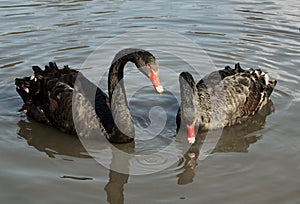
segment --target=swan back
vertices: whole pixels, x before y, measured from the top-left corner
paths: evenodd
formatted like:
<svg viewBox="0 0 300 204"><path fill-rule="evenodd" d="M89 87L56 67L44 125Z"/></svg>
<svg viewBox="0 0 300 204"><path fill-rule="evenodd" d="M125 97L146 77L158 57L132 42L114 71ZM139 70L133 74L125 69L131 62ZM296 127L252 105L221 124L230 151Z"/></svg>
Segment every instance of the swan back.
<svg viewBox="0 0 300 204"><path fill-rule="evenodd" d="M276 81L270 81L268 74L259 69L251 69L245 70L241 68L239 64L236 64L234 69L227 66L225 69L213 72L202 79L198 82L195 89L187 89L181 77L188 79L184 81L193 81L191 74L182 73L179 78L181 90L182 103L177 115L177 131L181 125L179 124L186 120L188 125L196 123L202 131L230 126L241 123L257 112L270 100L270 96L276 85ZM187 111L189 114L188 119L185 114ZM193 83L188 84L193 85Z"/></svg>

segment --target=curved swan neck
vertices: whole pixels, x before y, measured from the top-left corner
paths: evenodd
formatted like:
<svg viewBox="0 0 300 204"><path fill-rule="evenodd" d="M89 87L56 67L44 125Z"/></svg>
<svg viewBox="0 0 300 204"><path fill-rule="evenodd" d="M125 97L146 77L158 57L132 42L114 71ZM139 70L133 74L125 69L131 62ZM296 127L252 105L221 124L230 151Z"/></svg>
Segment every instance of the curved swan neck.
<svg viewBox="0 0 300 204"><path fill-rule="evenodd" d="M121 60L118 60L118 61L112 64L109 70L108 83L108 87L109 101L111 104L112 96L116 88L124 88L124 85L122 81L124 74L124 69L126 63L128 63ZM123 89L124 95L125 93Z"/></svg>
<svg viewBox="0 0 300 204"><path fill-rule="evenodd" d="M117 54L113 61L109 71L108 81L108 85L109 101L110 107L114 120L115 125L114 132L109 140L112 142L125 143L123 142L131 141L134 137L134 126L132 118L129 109L126 97L125 89L123 81L124 72L124 68L127 62L130 61L136 64L137 68L137 62L138 56L136 52L129 52L128 54L124 54L124 51Z"/></svg>
<svg viewBox="0 0 300 204"><path fill-rule="evenodd" d="M108 83L109 100L111 104L112 95L116 88L120 88L124 89L124 85L122 80L124 75L124 68L127 62L133 62L138 68L137 64L138 58L138 52L142 50L138 49L128 48L130 49L125 49L116 54L116 55L113 60L111 66L109 70ZM123 89L124 94L125 96L125 92Z"/></svg>

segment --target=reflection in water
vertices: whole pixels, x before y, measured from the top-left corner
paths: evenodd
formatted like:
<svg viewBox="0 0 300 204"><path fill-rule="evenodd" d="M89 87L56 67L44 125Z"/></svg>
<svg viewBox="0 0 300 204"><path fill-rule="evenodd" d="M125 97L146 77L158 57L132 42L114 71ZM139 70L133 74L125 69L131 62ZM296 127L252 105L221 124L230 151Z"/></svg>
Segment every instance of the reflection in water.
<svg viewBox="0 0 300 204"><path fill-rule="evenodd" d="M45 152L48 156L53 158L57 155L64 155L83 158L91 158L87 153L85 149L78 138L68 135L62 133L48 126L39 124L35 122L28 122L21 120L17 123L20 128L18 135L25 139L29 145L34 147L41 152Z"/></svg>
<svg viewBox="0 0 300 204"><path fill-rule="evenodd" d="M128 174L124 174L111 170L109 172L109 181L105 187L104 191L105 190L107 194L107 201L111 204L123 204L124 202L124 186L128 181L129 176Z"/></svg>
<svg viewBox="0 0 300 204"><path fill-rule="evenodd" d="M38 151L44 152L50 157L55 158L55 155L66 155L74 157L87 158L92 158L86 151L81 142L78 138L58 132L58 131L50 127L33 122L27 122L22 120L17 124L20 128L18 134L27 141L28 145L35 147ZM112 153L112 158L110 166L109 175L109 180L104 189L107 194L107 201L111 204L120 204L124 203L124 197L123 193L124 189L124 185L128 182L129 174L121 173L114 171L114 165L121 165L129 171L129 161L134 150L134 143L130 143L126 144L115 144L116 149L111 147ZM92 180L94 178L84 177L78 177L65 175L59 178L77 180L79 181ZM127 158L122 155L122 164L120 164L120 159L116 159L120 157L120 151L113 151L116 150L120 150L129 154ZM103 146L102 148L108 148Z"/></svg>
<svg viewBox="0 0 300 204"><path fill-rule="evenodd" d="M44 152L50 157L55 157L56 154L61 155L67 155L77 157L90 158L79 139L61 133L56 130L40 124L28 122L21 120L18 124L20 128L18 134L25 139L30 146L34 146L38 150ZM247 152L250 145L257 142L261 136L259 135L253 135L249 136L249 134L262 129L266 121L266 117L275 110L271 101L263 109L251 118L242 124L227 128L224 128L220 138L212 153L221 152ZM122 150L121 152L111 148L112 152L112 158L109 173L109 180L104 190L107 192L107 201L112 204L124 203L124 185L128 183L129 174L117 172L113 170L115 165L122 165L123 168L128 169L129 173L131 154L136 150L133 142L128 144L123 144L115 145L117 150ZM184 168L183 172L177 175L179 185L187 184L192 182L195 175L195 169L197 165L197 161L201 147L205 138L205 134L200 134L196 141L184 155L184 159L180 160L180 164L184 163ZM119 163L121 159L118 159L123 152L129 153L128 159L122 155L122 164ZM91 178L72 178L78 180L88 180ZM72 177L67 176L63 178L70 178Z"/></svg>
<svg viewBox="0 0 300 204"><path fill-rule="evenodd" d="M107 1L85 0L40 0L26 1L1 1L0 59L1 85L1 135L0 139L1 159L1 190L0 203L50 203L54 200L59 200L64 203L107 203L106 199L113 203L113 197L122 194L121 185L126 183L126 175L111 173L110 183L107 173L103 167L91 169L83 175L99 175L96 179L85 181L75 180L69 176L81 176L84 170L79 168L89 163L90 158L78 159L87 153L74 138L60 134L56 130L37 124L21 121L15 112L20 105L20 99L14 91L13 78L28 74L32 64L44 64L47 59L79 67L98 46L120 34L131 32L148 32L152 30L167 30L181 34L193 41L205 50L217 68L239 61L248 66L259 67L270 73L279 83L272 98L277 112L267 119L266 128L262 131L258 121L258 127L238 126L224 130L223 136L213 152L251 152L251 154L239 153L241 157L233 158L211 170L203 172L198 153L201 146L201 139L194 145L190 155L186 154L180 167L176 164L165 170L153 175L135 177L134 182L129 178L130 185L124 185L124 203L239 203L246 200L255 200L259 203L299 203L299 171L300 167L299 136L300 93L299 84L300 51L299 30L299 1L294 0L282 1L261 1L255 0L239 1L216 1L198 0L187 1L182 4L175 1L129 1L119 0ZM74 162L54 162L65 166L54 165L45 172L40 162L40 156L49 157L44 153L59 159L63 157L74 160L79 169L74 169ZM176 126L175 122L170 127L171 133L165 132L162 138L152 141L136 144L135 151L144 152L143 144L148 148L151 142L161 146L170 144L163 137L173 140L171 134L175 132ZM157 55L161 66L171 68L176 72L187 71L188 67L164 57L168 54ZM98 79L100 69L107 67L96 66L82 71L93 79ZM175 91L178 77L171 77L168 73L162 83L167 81L166 88ZM138 118L140 113L136 111L137 126L148 127L149 120ZM200 74L210 73L212 67L206 67L200 63L194 68L199 68ZM169 46L175 50L189 50L188 46L179 47L175 41ZM258 148L260 141L252 145L262 134L265 138L264 148ZM241 167L246 169L232 178L229 173ZM27 141L30 147L15 151ZM183 184L193 181L192 185L176 186L176 182ZM206 185L195 189L193 184L203 184L204 180ZM106 197L104 190L105 183L109 183L106 189L110 196ZM143 85L133 78L133 85ZM14 141L18 134L22 137L19 141ZM25 158L32 159L28 167ZM159 187L166 190L148 190ZM162 102L167 95L162 95L160 99ZM105 181L104 185L92 185ZM147 93L146 102L151 96ZM177 107L171 116L176 115ZM52 178L65 175L65 178ZM136 74L133 70L129 77ZM216 153L228 155L233 153ZM187 160L194 154L195 158ZM173 175L181 173L178 178ZM40 151L29 151L36 148ZM148 41L156 43L152 38ZM101 87L107 87L104 82ZM118 45L124 47L126 43ZM56 174L62 170L63 174Z"/></svg>
<svg viewBox="0 0 300 204"><path fill-rule="evenodd" d="M40 151L45 152L50 157L55 157L55 155L67 155L77 157L89 157L79 139L61 133L56 130L40 124L22 121L19 121L18 126L19 124L20 129L18 134L25 139L30 146L33 146ZM212 153L221 152L247 152L250 145L256 142L260 139L260 135L248 135L264 128L266 117L274 110L272 102L270 102L259 112L251 118L242 124L227 128L224 128L220 138ZM104 189L107 195L107 201L111 204L120 204L124 203L124 185L128 183L130 164L130 160L135 151L135 142L127 144L123 144L113 145L117 148L111 148L112 156L109 172L109 179ZM184 171L177 175L179 185L184 185L193 182L193 179L196 174L195 171L201 147L205 138L205 134L201 133L196 141L184 155L184 159L181 160L179 165L184 164ZM113 170L117 165L121 165L129 173L120 173ZM69 176L64 176L64 178L79 180L91 180L94 178L85 178ZM126 158L122 152L126 152L128 156ZM107 148L107 146L102 146L102 148ZM122 157L121 164L120 163L120 157Z"/></svg>
<svg viewBox="0 0 300 204"><path fill-rule="evenodd" d="M114 168L115 170L114 165L121 165L125 168L127 168L129 173L129 165L130 165L129 161L133 152L134 152L134 148L135 146L133 141L132 143L126 144L119 144L114 146L119 150L126 152L130 156L126 157L125 158L123 154L122 157L122 164L118 163L120 162L119 156L120 152L118 151L113 151L112 154L112 159L110 168L109 173L109 181L105 187L104 191L105 190L107 194L107 201L111 204L123 204L124 202L124 185L128 182L129 174L124 173L120 173L113 170ZM117 164L115 163L118 162Z"/></svg>
<svg viewBox="0 0 300 204"><path fill-rule="evenodd" d="M262 137L259 135L253 135L249 136L249 134L259 130L263 129L266 121L266 117L274 111L274 107L272 101L271 101L266 105L256 114L251 118L241 124L230 127L224 128L221 136L218 142L215 147L211 153L224 152L247 152L250 145L255 143ZM188 152L184 154L184 159L181 160L179 165L184 162L184 168L183 172L177 175L178 179L178 184L183 185L193 182L193 179L195 175L195 169L197 165L197 159L199 155L201 147L206 136L200 133L197 138L195 143L191 146Z"/></svg>

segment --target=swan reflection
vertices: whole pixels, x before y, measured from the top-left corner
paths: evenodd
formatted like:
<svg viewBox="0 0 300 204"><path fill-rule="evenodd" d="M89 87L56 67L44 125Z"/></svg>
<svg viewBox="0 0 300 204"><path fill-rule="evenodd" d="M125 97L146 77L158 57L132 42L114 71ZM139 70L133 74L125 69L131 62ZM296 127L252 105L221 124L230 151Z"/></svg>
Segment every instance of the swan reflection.
<svg viewBox="0 0 300 204"><path fill-rule="evenodd" d="M230 127L227 127L223 129L221 136L213 150L210 151L210 154L218 153L235 152L240 152L247 153L250 145L256 143L263 136L255 132L264 128L266 121L267 116L274 111L274 107L272 101L271 101L267 104L256 114L243 123L241 124ZM206 136L205 133L199 133L196 141L184 155L184 158L180 159L179 165L184 165L184 170L177 175L178 179L177 183L180 185L184 185L192 182L195 175L195 170L197 165L197 161L201 155L200 154L203 143Z"/></svg>
<svg viewBox="0 0 300 204"><path fill-rule="evenodd" d="M129 181L129 177L132 169L137 168L133 162L135 155L143 154L144 150L148 151L148 148L140 146L140 142L134 143L111 145L107 145L90 140L88 145L83 143L77 138L61 133L54 129L40 124L21 120L18 124L20 128L18 134L27 141L28 145L35 147L39 151L44 152L50 157L54 158L57 155L67 155L72 157L87 158L93 158L97 160L97 155L101 155L101 157L106 159L109 176L106 184L103 190L106 192L108 202L112 204L119 203L124 203L125 198L124 191L126 185ZM211 152L211 154L222 152L248 152L250 145L255 143L262 137L257 131L263 129L266 122L266 118L274 109L271 101L258 113L244 123L228 128L224 128L221 136L216 146ZM165 144L173 147L163 151L173 151L173 154L178 157L175 163L179 161L179 165L185 166L177 176L177 184L184 185L192 182L196 174L197 163L199 160L200 152L205 137L205 133L201 133L194 144L186 151L180 151L182 145L179 143L158 144L162 147L155 149L159 152ZM81 178L73 178L79 180L91 180L92 178ZM97 150L94 155L90 154L91 149ZM70 175L61 178L73 179ZM122 171L116 171L120 166L122 166ZM91 148L90 150L85 149L87 146ZM183 159L179 158L184 154Z"/></svg>

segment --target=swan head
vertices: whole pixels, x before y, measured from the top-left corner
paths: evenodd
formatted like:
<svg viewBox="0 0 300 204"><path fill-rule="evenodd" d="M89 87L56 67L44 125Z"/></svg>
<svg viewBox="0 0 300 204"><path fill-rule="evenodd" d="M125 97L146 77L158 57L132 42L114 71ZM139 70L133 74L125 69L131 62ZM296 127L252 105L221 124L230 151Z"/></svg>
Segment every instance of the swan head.
<svg viewBox="0 0 300 204"><path fill-rule="evenodd" d="M180 88L181 96L181 116L180 126L184 128L185 128L188 143L192 144L195 143L196 139L196 135L198 130L198 126L199 124L197 118L198 107L197 90L195 82L191 74L187 72L182 72L179 77Z"/></svg>
<svg viewBox="0 0 300 204"><path fill-rule="evenodd" d="M142 49L134 48L126 48L117 53L114 58L112 64L114 64L118 63L123 64L123 68L127 61L129 61L135 64L138 69L147 77L150 79L156 91L161 94L164 92L163 86L161 85L159 77L159 66L157 61L155 57L148 51Z"/></svg>
<svg viewBox="0 0 300 204"><path fill-rule="evenodd" d="M164 91L163 87L160 82L159 75L159 67L158 63L156 59L150 52L143 50L139 50L136 54L135 60L136 58L135 64L142 73L150 79L156 91L160 94L162 94Z"/></svg>

